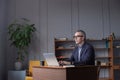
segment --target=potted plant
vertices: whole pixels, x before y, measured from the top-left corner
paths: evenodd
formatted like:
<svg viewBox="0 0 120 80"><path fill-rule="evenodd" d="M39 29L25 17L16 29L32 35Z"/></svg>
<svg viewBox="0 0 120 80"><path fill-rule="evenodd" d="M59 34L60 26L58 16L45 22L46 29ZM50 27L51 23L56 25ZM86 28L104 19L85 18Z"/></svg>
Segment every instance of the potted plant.
<svg viewBox="0 0 120 80"><path fill-rule="evenodd" d="M11 40L11 45L15 46L18 50L17 55L18 53L17 57L17 61L21 62L24 61L25 55L26 53L27 55L27 49L29 45L31 42L32 33L36 31L36 27L35 29L34 24L31 24L29 20L25 18L20 18L22 19L16 20L12 23L9 25L8 30L9 36L9 40ZM22 65L20 63L16 63L18 65Z"/></svg>

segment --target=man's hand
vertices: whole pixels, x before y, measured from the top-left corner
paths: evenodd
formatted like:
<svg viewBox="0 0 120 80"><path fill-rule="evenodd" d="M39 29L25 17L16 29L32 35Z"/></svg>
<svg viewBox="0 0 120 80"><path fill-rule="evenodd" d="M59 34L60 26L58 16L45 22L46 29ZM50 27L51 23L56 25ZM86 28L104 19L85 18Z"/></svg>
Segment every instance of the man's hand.
<svg viewBox="0 0 120 80"><path fill-rule="evenodd" d="M60 60L59 63L61 66L66 65L70 65L71 63L67 61L64 61Z"/></svg>

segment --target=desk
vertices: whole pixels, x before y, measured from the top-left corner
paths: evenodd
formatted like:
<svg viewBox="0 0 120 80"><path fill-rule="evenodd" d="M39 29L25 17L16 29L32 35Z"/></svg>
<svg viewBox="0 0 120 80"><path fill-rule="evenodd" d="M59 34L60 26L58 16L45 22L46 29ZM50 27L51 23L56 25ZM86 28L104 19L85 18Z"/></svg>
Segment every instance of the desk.
<svg viewBox="0 0 120 80"><path fill-rule="evenodd" d="M8 72L8 80L25 80L26 72L26 70L17 70L19 71L15 70L11 70L9 71Z"/></svg>
<svg viewBox="0 0 120 80"><path fill-rule="evenodd" d="M79 79L84 80L97 80L98 76L97 78L98 74L97 76L97 71L98 67L96 66L87 66L73 67L65 67L67 68L63 67L53 67L47 66L49 67L45 66L47 67L41 67L43 66L39 67L35 66L33 68L33 79L36 80L81 80Z"/></svg>

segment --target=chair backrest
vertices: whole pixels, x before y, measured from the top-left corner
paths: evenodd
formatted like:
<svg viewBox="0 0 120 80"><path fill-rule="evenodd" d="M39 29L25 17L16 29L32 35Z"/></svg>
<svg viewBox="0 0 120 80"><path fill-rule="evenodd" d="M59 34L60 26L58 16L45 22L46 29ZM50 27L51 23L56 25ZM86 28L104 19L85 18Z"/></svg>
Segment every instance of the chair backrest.
<svg viewBox="0 0 120 80"><path fill-rule="evenodd" d="M101 67L101 62L100 61L96 61L96 64L98 67L97 73L98 79L99 80L100 71Z"/></svg>
<svg viewBox="0 0 120 80"><path fill-rule="evenodd" d="M30 60L29 63L29 72L31 76L32 74L32 67L35 66L40 66L40 60Z"/></svg>

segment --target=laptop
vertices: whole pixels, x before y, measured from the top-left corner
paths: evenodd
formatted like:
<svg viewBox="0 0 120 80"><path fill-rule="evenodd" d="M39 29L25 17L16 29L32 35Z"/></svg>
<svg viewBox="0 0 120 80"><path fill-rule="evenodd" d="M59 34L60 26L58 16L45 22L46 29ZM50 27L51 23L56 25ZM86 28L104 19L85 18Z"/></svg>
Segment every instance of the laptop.
<svg viewBox="0 0 120 80"><path fill-rule="evenodd" d="M54 53L43 53L43 55L49 67L50 66L60 66L56 58ZM76 67L73 65L63 65L63 67Z"/></svg>
<svg viewBox="0 0 120 80"><path fill-rule="evenodd" d="M56 58L54 53L43 53L43 55L49 67L50 66L59 66L59 64Z"/></svg>

